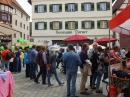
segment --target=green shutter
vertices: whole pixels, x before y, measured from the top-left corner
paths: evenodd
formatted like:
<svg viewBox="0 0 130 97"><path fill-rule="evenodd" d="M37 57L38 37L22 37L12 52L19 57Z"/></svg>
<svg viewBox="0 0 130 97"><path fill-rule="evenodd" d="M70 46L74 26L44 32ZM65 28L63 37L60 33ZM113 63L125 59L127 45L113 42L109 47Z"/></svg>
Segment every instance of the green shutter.
<svg viewBox="0 0 130 97"><path fill-rule="evenodd" d="M65 4L65 11L68 12L68 4Z"/></svg>
<svg viewBox="0 0 130 97"><path fill-rule="evenodd" d="M47 5L44 5L44 12L47 12Z"/></svg>
<svg viewBox="0 0 130 97"><path fill-rule="evenodd" d="M78 21L75 21L75 29L78 29Z"/></svg>
<svg viewBox="0 0 130 97"><path fill-rule="evenodd" d="M81 11L84 11L84 3L81 3Z"/></svg>
<svg viewBox="0 0 130 97"><path fill-rule="evenodd" d="M97 10L100 11L100 3L97 3Z"/></svg>
<svg viewBox="0 0 130 97"><path fill-rule="evenodd" d="M66 21L65 24L65 29L68 29L68 21Z"/></svg>
<svg viewBox="0 0 130 97"><path fill-rule="evenodd" d="M85 21L81 21L81 28L84 29L85 29Z"/></svg>
<svg viewBox="0 0 130 97"><path fill-rule="evenodd" d="M62 22L59 22L59 29L62 29Z"/></svg>
<svg viewBox="0 0 130 97"><path fill-rule="evenodd" d="M38 11L38 5L35 5L35 13L39 12Z"/></svg>
<svg viewBox="0 0 130 97"><path fill-rule="evenodd" d="M50 22L50 30L54 29L53 28L53 22Z"/></svg>
<svg viewBox="0 0 130 97"><path fill-rule="evenodd" d="M50 8L50 12L53 12L52 4L50 4L49 7Z"/></svg>
<svg viewBox="0 0 130 97"><path fill-rule="evenodd" d="M94 23L96 22L92 21L91 24L91 28L94 29L95 28L95 24Z"/></svg>
<svg viewBox="0 0 130 97"><path fill-rule="evenodd" d="M94 3L91 3L91 11L94 11Z"/></svg>
<svg viewBox="0 0 130 97"><path fill-rule="evenodd" d="M109 28L109 23L108 25L109 21L107 21L107 28Z"/></svg>
<svg viewBox="0 0 130 97"><path fill-rule="evenodd" d="M100 21L97 21L97 28L100 29Z"/></svg>
<svg viewBox="0 0 130 97"><path fill-rule="evenodd" d="M78 3L75 3L75 11L78 11Z"/></svg>
<svg viewBox="0 0 130 97"><path fill-rule="evenodd" d="M59 11L62 12L62 4L59 4Z"/></svg>
<svg viewBox="0 0 130 97"><path fill-rule="evenodd" d="M35 22L35 30L38 30L38 24L39 23Z"/></svg>
<svg viewBox="0 0 130 97"><path fill-rule="evenodd" d="M110 2L107 2L107 10L110 10Z"/></svg>
<svg viewBox="0 0 130 97"><path fill-rule="evenodd" d="M44 22L44 30L47 30L47 22Z"/></svg>

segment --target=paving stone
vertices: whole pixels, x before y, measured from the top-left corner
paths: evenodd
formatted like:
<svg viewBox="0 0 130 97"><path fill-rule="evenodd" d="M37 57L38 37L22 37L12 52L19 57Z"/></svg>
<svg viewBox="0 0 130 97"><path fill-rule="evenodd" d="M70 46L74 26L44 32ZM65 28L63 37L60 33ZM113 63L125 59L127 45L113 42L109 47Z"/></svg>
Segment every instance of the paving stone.
<svg viewBox="0 0 130 97"><path fill-rule="evenodd" d="M43 85L41 84L42 82L42 77L40 77L39 82L41 82L39 85L35 84L34 81L30 80L30 79L25 77L25 68L23 68L21 73L15 74L13 74L14 80L15 80L14 95L13 93L12 97L66 97L66 81L66 76L59 71L61 69L57 69L58 74L61 81L64 82L65 82L65 84L63 86L59 86L54 76L51 77L51 83L55 85L51 87L46 86L48 85ZM89 87L89 77L88 80L86 87L90 89L87 91L91 94L87 96L86 95L82 95L81 96L80 91L79 88L80 90L81 75L79 71L78 73L76 85L77 89L76 87L76 95L80 97L106 97L101 94L98 94L94 92L96 91L92 91Z"/></svg>

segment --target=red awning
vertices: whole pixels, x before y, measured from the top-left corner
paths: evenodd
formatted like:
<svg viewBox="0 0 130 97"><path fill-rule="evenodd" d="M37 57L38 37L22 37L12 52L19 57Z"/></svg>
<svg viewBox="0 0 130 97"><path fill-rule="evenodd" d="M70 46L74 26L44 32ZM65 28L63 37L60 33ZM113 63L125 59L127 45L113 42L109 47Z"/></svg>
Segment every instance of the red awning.
<svg viewBox="0 0 130 97"><path fill-rule="evenodd" d="M109 26L112 31L124 34L129 35L130 35L130 5L128 6L121 12L111 20L109 22Z"/></svg>
<svg viewBox="0 0 130 97"><path fill-rule="evenodd" d="M98 39L94 42L101 43L109 43L109 38L105 37ZM118 40L115 38L110 38L110 42L114 42Z"/></svg>

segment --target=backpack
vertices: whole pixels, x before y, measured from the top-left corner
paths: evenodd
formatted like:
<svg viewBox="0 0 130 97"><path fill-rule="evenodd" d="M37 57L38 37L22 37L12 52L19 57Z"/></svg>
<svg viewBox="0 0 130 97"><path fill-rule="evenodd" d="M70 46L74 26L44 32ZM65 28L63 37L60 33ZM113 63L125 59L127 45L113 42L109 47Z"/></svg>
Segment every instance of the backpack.
<svg viewBox="0 0 130 97"><path fill-rule="evenodd" d="M7 53L6 51L6 57L5 55L6 60L10 60L12 57L12 53L8 51Z"/></svg>
<svg viewBox="0 0 130 97"><path fill-rule="evenodd" d="M39 51L37 55L36 56L36 63L39 65L44 65L43 54L42 56L43 52L44 51Z"/></svg>

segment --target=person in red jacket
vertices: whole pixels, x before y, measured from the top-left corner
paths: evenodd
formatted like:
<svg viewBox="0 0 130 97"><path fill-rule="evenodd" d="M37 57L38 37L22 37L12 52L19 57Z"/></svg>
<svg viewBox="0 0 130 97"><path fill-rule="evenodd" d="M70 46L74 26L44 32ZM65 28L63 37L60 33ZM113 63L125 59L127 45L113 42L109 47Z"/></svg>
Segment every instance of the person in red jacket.
<svg viewBox="0 0 130 97"><path fill-rule="evenodd" d="M4 50L3 50L1 54L2 58L2 65L1 69L4 70L6 66L7 71L8 69L9 71L9 60L7 59L6 58L7 51L8 53L9 51L7 46L3 47L6 49Z"/></svg>

